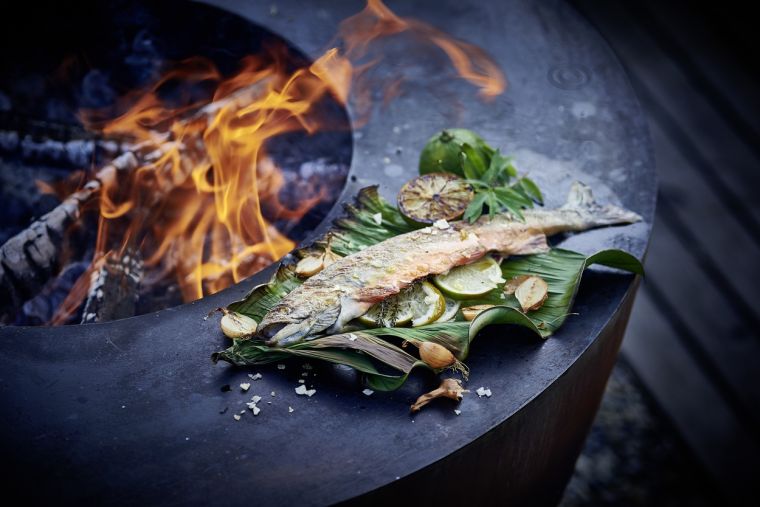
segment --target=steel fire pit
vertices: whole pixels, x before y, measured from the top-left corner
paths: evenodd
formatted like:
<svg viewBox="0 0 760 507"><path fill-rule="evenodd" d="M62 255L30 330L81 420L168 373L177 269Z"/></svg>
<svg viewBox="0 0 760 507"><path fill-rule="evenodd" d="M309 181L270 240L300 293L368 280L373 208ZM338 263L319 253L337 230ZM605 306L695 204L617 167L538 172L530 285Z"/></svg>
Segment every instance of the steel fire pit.
<svg viewBox="0 0 760 507"><path fill-rule="evenodd" d="M211 362L210 354L227 346L218 328L218 318L206 314L239 298L272 275L273 266L242 283L190 304L123 320L82 326L0 328L0 447L7 469L2 477L6 492L18 492L32 502L134 504L325 504L345 501L466 504L552 504L558 502L592 421L619 346L637 286L635 277L594 269L585 274L572 316L554 337L542 342L508 328L492 329L479 338L467 362L472 370L468 388L489 387L492 397L466 396L456 416L453 404L435 403L411 417L407 408L417 395L437 383L431 376L415 375L399 392L364 395L353 371L316 363L309 378L318 393L308 398L294 394L303 370L300 362L245 370ZM409 88L354 134L352 164L343 197L313 234L323 231L361 187L376 184L391 199L404 181L416 174L417 153L431 134L450 125L472 128L507 153L547 191L547 206L560 204L572 180L584 180L604 201L614 201L644 216L643 223L582 233L562 239L562 246L589 253L605 248L623 248L642 258L645 254L655 203L655 170L646 124L623 71L605 43L564 2L526 1L495 3L460 1L388 2L399 15L416 17L487 50L503 69L510 83L506 93L486 104L461 82L463 106L456 109L427 88ZM324 50L339 21L364 7L360 1L281 1L260 3L213 2L279 35L313 58ZM262 395L261 414L232 420L252 394ZM263 374L244 396L237 386L254 372ZM228 16L221 10L203 9L208 16Z"/></svg>

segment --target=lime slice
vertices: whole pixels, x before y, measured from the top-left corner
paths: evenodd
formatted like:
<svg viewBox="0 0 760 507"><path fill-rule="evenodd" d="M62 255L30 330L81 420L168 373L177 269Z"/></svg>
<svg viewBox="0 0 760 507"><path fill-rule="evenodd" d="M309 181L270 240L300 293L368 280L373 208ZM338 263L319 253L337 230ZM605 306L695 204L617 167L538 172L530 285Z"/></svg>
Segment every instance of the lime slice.
<svg viewBox="0 0 760 507"><path fill-rule="evenodd" d="M492 258L487 256L473 263L451 269L447 274L438 275L433 278L434 283L447 295L456 299L464 299L483 295L497 287L497 284L504 282L499 264Z"/></svg>
<svg viewBox="0 0 760 507"><path fill-rule="evenodd" d="M444 313L436 320L436 324L437 323L447 322L454 319L456 315L460 308L460 303L457 301L449 298L445 298L445 308Z"/></svg>
<svg viewBox="0 0 760 507"><path fill-rule="evenodd" d="M455 175L442 173L432 173L417 177L405 183L400 190L397 198L399 209L407 219L417 224L432 224L438 220L454 220L461 217L474 196L473 188L463 180Z"/></svg>
<svg viewBox="0 0 760 507"><path fill-rule="evenodd" d="M446 308L445 299L438 289L428 282L421 282L414 285L398 294L372 306L368 312L359 317L359 321L368 326L385 327L399 327L410 323L414 326L421 326L435 321L443 314Z"/></svg>

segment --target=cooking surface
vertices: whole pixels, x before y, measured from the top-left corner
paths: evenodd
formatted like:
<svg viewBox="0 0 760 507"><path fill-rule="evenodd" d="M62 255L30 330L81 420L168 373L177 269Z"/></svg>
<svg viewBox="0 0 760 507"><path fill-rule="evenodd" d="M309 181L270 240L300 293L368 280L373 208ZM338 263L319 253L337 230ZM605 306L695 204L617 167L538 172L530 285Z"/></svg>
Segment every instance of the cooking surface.
<svg viewBox="0 0 760 507"><path fill-rule="evenodd" d="M438 384L432 376L416 375L399 392L364 395L352 371L313 363L314 370L304 370L298 361L245 370L210 362L210 354L228 345L218 329L218 315L203 319L210 311L240 297L271 274L270 269L241 284L197 302L153 314L102 324L56 328L0 328L0 394L4 409L0 421L0 450L15 467L7 478L17 486L34 485L34 491L47 497L124 502L200 503L211 498L234 504L322 504L348 499L404 477L461 448L512 415L554 381L582 354L615 311L633 278L596 270L585 275L574 309L580 316L570 318L556 335L543 343L512 329L496 329L478 338L469 358L471 391L459 406L440 400L411 418L407 408L418 394ZM510 83L506 93L487 104L476 100L472 87L458 80L449 84L464 104L460 108L422 88L410 87L354 134L353 160L344 202L365 185L378 183L388 198L416 172L416 157L428 136L451 124L475 129L504 152L516 155L516 167L529 172L547 192L549 205L560 203L573 178L590 183L601 200L614 200L643 215L646 223L588 232L570 238L562 245L589 253L607 247L622 247L642 258L646 248L655 201L654 166L644 120L622 70L603 41L562 2L414 2L388 2L397 15L416 17L486 49L501 66ZM281 35L312 58L322 52L341 19L362 9L361 2L312 2L278 1L276 12L267 5L219 3ZM302 377L317 390L313 397L296 396L294 389ZM261 413L254 418L243 403L260 394ZM238 386L258 371L264 376L242 394ZM491 398L478 398L473 391L482 385L492 390ZM246 410L239 422L231 415Z"/></svg>

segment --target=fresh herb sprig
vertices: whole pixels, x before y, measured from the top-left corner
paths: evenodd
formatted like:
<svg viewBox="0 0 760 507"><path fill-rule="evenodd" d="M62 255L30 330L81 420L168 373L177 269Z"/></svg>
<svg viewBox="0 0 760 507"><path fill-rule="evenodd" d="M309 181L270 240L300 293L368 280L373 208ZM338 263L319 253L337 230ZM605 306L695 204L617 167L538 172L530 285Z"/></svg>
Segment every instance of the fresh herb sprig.
<svg viewBox="0 0 760 507"><path fill-rule="evenodd" d="M467 181L473 188L476 196L466 209L463 218L471 223L475 221L483 215L485 206L490 218L500 211L507 211L521 221L525 221L521 210L525 208L532 208L535 202L543 205L543 197L537 185L527 176L518 177L518 173L511 158L503 156L498 150L493 151L488 162L483 153L466 144L462 148L462 167Z"/></svg>

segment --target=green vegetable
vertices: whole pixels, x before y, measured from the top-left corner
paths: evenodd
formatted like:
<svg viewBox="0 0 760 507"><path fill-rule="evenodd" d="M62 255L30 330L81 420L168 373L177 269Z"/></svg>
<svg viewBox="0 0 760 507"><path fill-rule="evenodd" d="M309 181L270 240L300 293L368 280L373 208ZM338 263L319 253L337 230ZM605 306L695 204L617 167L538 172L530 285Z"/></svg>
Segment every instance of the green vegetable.
<svg viewBox="0 0 760 507"><path fill-rule="evenodd" d="M427 143L421 153L419 161L419 173L422 175L435 172L453 173L459 176L466 176L462 156L464 146L470 146L469 150L474 153L473 157L477 157L483 164L488 165L493 151L481 137L473 131L465 129L446 129L433 136Z"/></svg>
<svg viewBox="0 0 760 507"><path fill-rule="evenodd" d="M483 213L484 207L488 210L489 217L493 217L496 213L507 211L520 220L524 220L521 209L533 207L534 202L543 203L543 197L537 185L526 176L517 178L517 171L509 157L504 157L498 150L494 152L490 160L490 164L486 167L482 159L478 158L477 151L465 146L463 152L463 163L467 177L467 182L471 184L475 191L475 197L467 207L463 217L471 223L477 220Z"/></svg>

